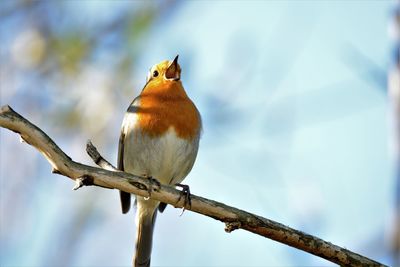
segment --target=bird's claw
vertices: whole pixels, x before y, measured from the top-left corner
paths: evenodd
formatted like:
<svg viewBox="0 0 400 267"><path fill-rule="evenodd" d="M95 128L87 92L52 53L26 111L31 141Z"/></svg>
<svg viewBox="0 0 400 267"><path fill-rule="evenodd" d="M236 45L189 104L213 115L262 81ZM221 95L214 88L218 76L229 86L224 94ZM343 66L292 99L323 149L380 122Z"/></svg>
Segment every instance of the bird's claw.
<svg viewBox="0 0 400 267"><path fill-rule="evenodd" d="M153 190L157 191L161 187L161 183L156 179L150 176L144 175L143 175L144 177L149 179L149 185L147 189L149 195L147 196L149 197L144 197L145 200L148 200L151 196L151 194Z"/></svg>
<svg viewBox="0 0 400 267"><path fill-rule="evenodd" d="M178 200L178 202L180 201L183 195L184 195L185 199L184 198L184 203L180 217L183 214L187 207L190 208L191 208L191 200L190 187L188 185L180 184L179 183L174 185L183 189L182 190Z"/></svg>

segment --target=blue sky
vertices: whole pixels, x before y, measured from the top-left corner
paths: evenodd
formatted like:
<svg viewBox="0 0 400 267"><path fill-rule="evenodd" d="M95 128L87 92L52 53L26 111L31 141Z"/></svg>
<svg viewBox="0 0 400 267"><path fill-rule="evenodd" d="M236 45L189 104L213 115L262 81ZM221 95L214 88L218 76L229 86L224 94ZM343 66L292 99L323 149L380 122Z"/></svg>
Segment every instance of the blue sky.
<svg viewBox="0 0 400 267"><path fill-rule="evenodd" d="M368 68L358 60L361 53L385 73L390 61L390 43L387 32L392 1L220 1L212 2L190 1L180 3L174 11L157 18L148 35L137 46L142 50L131 79L135 87L117 103L113 103L112 123L107 136L118 136L123 113L130 101L141 89L151 65L179 54L184 86L203 116L204 128L199 155L194 168L185 181L191 186L192 193L226 203L305 231L352 250L389 264L386 244L394 194L393 164L389 152L390 142L387 98L384 83L375 82L368 74ZM17 227L6 226L2 233L2 246L7 253L1 255L2 265L40 266L47 251L63 249L62 241L50 237L48 228L64 219L60 227L70 234L69 218L90 211L90 219L79 235L79 241L69 266L86 266L129 265L133 247L134 215L121 216L116 192L88 189L70 192L71 180L50 176L47 164L33 149L21 147L15 135L2 130L1 173L9 175L14 174L5 164L6 149L13 149L16 155L30 154L34 164L42 166L36 176L42 177L38 191L47 186L46 179L55 180L50 194L33 193L37 211L27 216L31 221L25 226L16 220ZM170 207L157 220L152 263L157 266L330 266L329 262L266 239L241 231L225 234L222 223L188 212L179 218L180 211ZM65 1L61 15L66 21L95 27L124 10L137 8L145 2L116 1L100 1L74 2ZM99 138L77 133L57 140L66 148L69 155L85 163L92 164L83 154L82 146L87 138ZM105 70L116 52L111 48L105 48L90 69ZM16 98L7 97L2 86L2 104L21 105ZM97 200L94 206L84 208L88 194ZM38 125L51 130L54 126L38 117ZM105 152L112 159L116 159L116 145ZM7 180L2 178L3 188L8 188ZM90 87L87 93L101 94ZM21 229L21 234L17 234L15 228ZM107 96L102 105L107 106ZM80 211L73 210L79 205Z"/></svg>

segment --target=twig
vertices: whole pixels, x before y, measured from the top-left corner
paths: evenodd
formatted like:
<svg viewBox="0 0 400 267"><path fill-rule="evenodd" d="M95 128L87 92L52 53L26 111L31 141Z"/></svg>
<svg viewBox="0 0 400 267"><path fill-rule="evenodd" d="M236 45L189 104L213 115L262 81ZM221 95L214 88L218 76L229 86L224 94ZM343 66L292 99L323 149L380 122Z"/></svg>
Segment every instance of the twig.
<svg viewBox="0 0 400 267"><path fill-rule="evenodd" d="M243 229L251 232L302 250L343 266L384 266L384 265L348 250L335 245L316 237L291 228L279 223L245 211L211 200L197 196L191 195L191 206L186 208L194 212L205 215L225 223L225 231L230 232L236 229ZM87 182L93 185L117 189L134 194L146 197L148 196L148 189L151 185L148 179L122 172L111 171L106 169L116 170L111 164L104 160L96 150L98 156L94 157L98 164L103 164L104 169L84 165L71 160L44 132L14 111L8 106L2 106L0 113L0 126L20 134L23 139L42 153L53 167L53 172L66 176L74 180L78 179L77 188L82 187ZM151 198L180 208L184 207L185 203L184 198L180 200L181 192L170 186L161 185L152 191Z"/></svg>
<svg viewBox="0 0 400 267"><path fill-rule="evenodd" d="M87 152L94 162L96 164L102 168L105 169L112 171L121 171L116 168L110 163L101 156L97 149L92 143L89 139L87 142L86 149Z"/></svg>

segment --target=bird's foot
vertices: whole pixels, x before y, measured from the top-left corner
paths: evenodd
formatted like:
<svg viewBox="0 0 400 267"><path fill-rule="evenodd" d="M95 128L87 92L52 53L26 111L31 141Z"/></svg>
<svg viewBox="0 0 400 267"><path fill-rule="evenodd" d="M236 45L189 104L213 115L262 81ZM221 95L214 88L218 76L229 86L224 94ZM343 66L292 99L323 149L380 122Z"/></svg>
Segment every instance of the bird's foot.
<svg viewBox="0 0 400 267"><path fill-rule="evenodd" d="M190 208L191 208L191 200L190 187L187 185L177 183L175 186L182 188L181 194L178 200L178 203L181 199L183 195L184 197L184 204L180 216L183 214L187 207Z"/></svg>
<svg viewBox="0 0 400 267"><path fill-rule="evenodd" d="M149 195L147 196L149 197L144 197L145 200L148 200L151 196L152 191L156 191L161 188L161 183L156 179L152 177L145 174L145 175L142 176L148 179L149 179L149 185L147 189Z"/></svg>

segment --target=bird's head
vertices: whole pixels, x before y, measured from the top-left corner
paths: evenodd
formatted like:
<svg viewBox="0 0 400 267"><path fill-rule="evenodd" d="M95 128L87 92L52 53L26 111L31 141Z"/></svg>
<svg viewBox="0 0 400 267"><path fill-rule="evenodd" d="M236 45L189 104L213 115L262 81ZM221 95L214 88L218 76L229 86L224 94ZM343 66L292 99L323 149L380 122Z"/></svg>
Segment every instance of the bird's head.
<svg viewBox="0 0 400 267"><path fill-rule="evenodd" d="M178 63L178 55L177 55L174 60L170 61L167 60L159 63L153 66L149 71L147 78L147 83L153 82L158 83L167 81L180 81L181 69Z"/></svg>

